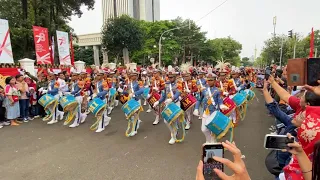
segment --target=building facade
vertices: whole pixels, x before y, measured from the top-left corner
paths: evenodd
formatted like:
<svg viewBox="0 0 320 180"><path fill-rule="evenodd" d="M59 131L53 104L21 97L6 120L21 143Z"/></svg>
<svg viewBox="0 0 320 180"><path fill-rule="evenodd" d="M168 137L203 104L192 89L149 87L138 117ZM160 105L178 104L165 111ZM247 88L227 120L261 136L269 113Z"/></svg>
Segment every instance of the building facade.
<svg viewBox="0 0 320 180"><path fill-rule="evenodd" d="M102 0L102 4L103 24L107 23L108 19L121 16L122 15L127 15L138 20L143 20L151 22L160 21L160 0ZM95 33L91 34L78 35L78 42L73 42L80 46L84 46L86 47L93 46L94 52L94 57L95 65L99 65L99 52L101 49L101 33ZM102 62L107 63L108 59L106 53L103 53L104 58Z"/></svg>

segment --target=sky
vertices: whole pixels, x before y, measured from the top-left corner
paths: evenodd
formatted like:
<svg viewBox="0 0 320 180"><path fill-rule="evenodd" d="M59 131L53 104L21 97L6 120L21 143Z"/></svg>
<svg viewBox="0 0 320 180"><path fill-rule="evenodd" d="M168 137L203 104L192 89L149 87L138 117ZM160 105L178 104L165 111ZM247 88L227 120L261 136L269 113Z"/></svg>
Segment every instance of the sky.
<svg viewBox="0 0 320 180"><path fill-rule="evenodd" d="M174 19L179 16L185 19L189 18L193 20L200 26L202 31L207 32L207 38L212 39L230 36L242 44L242 48L241 57L253 57L255 52L255 46L257 50L257 56L259 56L265 40L272 36L273 30L273 17L277 15L276 34L287 34L289 30L293 29L293 31L307 36L313 26L316 29L320 29L320 13L319 9L320 5L320 0L229 0L220 7L205 17L204 16L226 0L160 0L160 20L167 20ZM88 11L83 7L83 14L80 19L75 15L69 24L73 27L77 35L101 32L102 22L102 0L96 0L95 6L94 10Z"/></svg>

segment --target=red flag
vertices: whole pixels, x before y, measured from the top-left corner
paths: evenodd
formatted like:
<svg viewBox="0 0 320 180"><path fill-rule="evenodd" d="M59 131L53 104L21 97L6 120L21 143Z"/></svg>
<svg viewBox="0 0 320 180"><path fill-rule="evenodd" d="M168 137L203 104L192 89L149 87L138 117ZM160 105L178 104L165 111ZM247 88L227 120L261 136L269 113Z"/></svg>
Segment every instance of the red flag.
<svg viewBox="0 0 320 180"><path fill-rule="evenodd" d="M33 26L34 41L36 53L37 64L49 64L51 63L50 59L49 42L48 33L48 29L46 28L41 27L37 26Z"/></svg>
<svg viewBox="0 0 320 180"><path fill-rule="evenodd" d="M309 57L312 58L314 54L314 32L312 27L312 29L310 41L310 50Z"/></svg>
<svg viewBox="0 0 320 180"><path fill-rule="evenodd" d="M70 50L71 54L71 64L74 65L74 51L72 41L73 41L71 32L70 34L70 46L71 52Z"/></svg>

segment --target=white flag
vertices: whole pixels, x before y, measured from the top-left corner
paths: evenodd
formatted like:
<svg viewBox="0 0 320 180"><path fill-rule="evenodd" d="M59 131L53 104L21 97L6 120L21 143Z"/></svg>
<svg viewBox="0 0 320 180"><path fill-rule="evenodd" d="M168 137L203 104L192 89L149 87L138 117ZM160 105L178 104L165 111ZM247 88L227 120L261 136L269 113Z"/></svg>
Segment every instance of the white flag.
<svg viewBox="0 0 320 180"><path fill-rule="evenodd" d="M59 61L61 65L71 65L70 51L69 38L69 34L67 32L57 31L56 30L57 36L57 41L59 57Z"/></svg>
<svg viewBox="0 0 320 180"><path fill-rule="evenodd" d="M10 32L9 27L8 20L0 19L0 62L3 63L14 63L13 58L11 43L10 36Z"/></svg>

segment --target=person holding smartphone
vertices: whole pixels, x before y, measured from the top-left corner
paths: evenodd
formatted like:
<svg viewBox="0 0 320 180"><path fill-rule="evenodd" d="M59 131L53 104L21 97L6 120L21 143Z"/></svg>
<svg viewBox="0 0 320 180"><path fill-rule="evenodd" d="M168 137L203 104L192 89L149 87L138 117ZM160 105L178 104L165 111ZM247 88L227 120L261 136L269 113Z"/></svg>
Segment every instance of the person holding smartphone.
<svg viewBox="0 0 320 180"><path fill-rule="evenodd" d="M221 157L213 156L213 160L214 160L223 164L230 168L234 173L231 177L225 174L222 170L217 169L213 169L214 173L222 180L250 180L250 177L245 165L243 158L244 156L242 155L240 150L239 150L234 142L232 143L228 141L220 143L222 146L233 154L234 159L233 163L231 160ZM210 178L206 177L205 179L204 170L204 165L203 160L200 160L199 165L198 163L197 169L196 180L205 180Z"/></svg>

